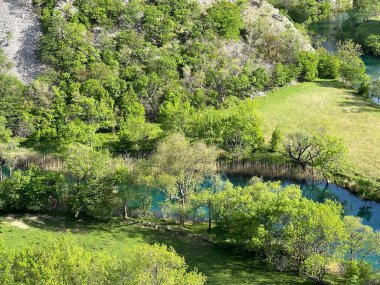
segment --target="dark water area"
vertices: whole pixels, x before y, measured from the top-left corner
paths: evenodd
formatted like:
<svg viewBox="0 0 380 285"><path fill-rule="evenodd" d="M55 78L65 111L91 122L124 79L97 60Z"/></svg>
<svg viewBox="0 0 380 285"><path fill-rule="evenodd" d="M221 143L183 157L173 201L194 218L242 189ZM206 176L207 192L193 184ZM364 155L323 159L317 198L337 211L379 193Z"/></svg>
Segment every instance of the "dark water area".
<svg viewBox="0 0 380 285"><path fill-rule="evenodd" d="M345 215L357 216L362 218L363 224L371 226L374 230L379 231L380 229L380 203L370 201L366 201L348 191L348 190L333 184L327 184L324 182L314 184L309 182L304 182L288 180L281 180L281 184L284 188L289 185L298 185L301 189L303 196L317 202L323 202L327 200L332 200L341 203ZM228 180L235 186L239 186L243 187L247 185L251 177L247 176L225 176L222 178L226 181ZM161 202L165 201L166 197L164 193L157 191L153 191L152 211L158 213L160 212L160 206ZM367 259L376 269L380 269L380 256L376 256ZM209 182L204 185L210 186ZM271 181L268 179L263 179L266 181Z"/></svg>
<svg viewBox="0 0 380 285"><path fill-rule="evenodd" d="M332 16L328 19L314 23L310 26L313 31L317 34L325 38L325 42L321 43L323 47L330 52L337 52L337 42L336 35L338 30L341 26L345 20L349 19L349 15L346 13L339 13ZM362 59L366 66L366 70L368 75L375 79L380 77L380 57L375 57L368 55L363 55Z"/></svg>

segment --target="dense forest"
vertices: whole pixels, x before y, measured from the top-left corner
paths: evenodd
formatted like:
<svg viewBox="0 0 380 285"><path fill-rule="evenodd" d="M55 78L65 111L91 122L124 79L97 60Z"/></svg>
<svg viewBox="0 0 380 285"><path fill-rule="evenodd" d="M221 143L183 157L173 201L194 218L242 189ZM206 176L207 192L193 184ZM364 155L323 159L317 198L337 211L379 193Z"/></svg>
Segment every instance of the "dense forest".
<svg viewBox="0 0 380 285"><path fill-rule="evenodd" d="M371 78L361 57L364 52L380 56L380 34L363 38L360 30L380 15L380 6L377 0L337 1L298 0L204 1L178 0L67 0L33 0L34 11L38 16L42 32L39 42L38 57L45 68L30 84L17 79L12 72L13 64L0 47L0 209L4 214L29 213L64 216L76 221L84 219L101 223L114 220L163 222L185 233L190 228L209 242L265 261L271 269L288 272L321 283L340 278L338 284L377 284L378 272L368 260L380 258L380 233L364 223L361 217L344 215L343 206L335 200L315 201L305 198L299 186L286 186L257 177L264 174L257 173L243 185L230 182L221 170L231 166L239 167L245 163L256 163L271 171L269 178L282 169L290 169L300 177L313 181L339 181L351 186L350 190L367 199L380 200L380 181L354 171L347 159L348 148L343 139L320 125L307 131L301 129L288 132L278 127L268 130L257 110L256 100L282 88L307 82L324 82L349 91L362 100L380 96L380 79ZM166 245L141 245L121 248L117 256L103 250L90 250L69 233L46 243L12 251L5 246L1 247L0 284L207 284L207 276L187 266L184 259ZM311 24L341 12L349 12L349 18L338 32L337 53L331 53L321 46L322 40L310 28Z"/></svg>

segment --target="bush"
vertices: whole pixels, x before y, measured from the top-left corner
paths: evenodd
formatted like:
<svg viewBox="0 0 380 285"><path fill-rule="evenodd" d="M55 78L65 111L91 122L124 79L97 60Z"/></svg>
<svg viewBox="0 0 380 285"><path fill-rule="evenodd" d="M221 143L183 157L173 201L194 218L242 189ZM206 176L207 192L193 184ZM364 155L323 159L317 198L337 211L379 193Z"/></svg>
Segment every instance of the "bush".
<svg viewBox="0 0 380 285"><path fill-rule="evenodd" d="M328 79L335 79L339 76L340 70L340 61L338 57L337 56L328 54L327 51L324 50L319 53L319 57L318 72L319 78Z"/></svg>
<svg viewBox="0 0 380 285"><path fill-rule="evenodd" d="M359 261L356 260L352 261L348 261L344 263L344 272L345 270L344 276L347 281L350 284L361 284L360 280L361 281L367 280L372 276L373 272L372 266L368 263L364 261Z"/></svg>
<svg viewBox="0 0 380 285"><path fill-rule="evenodd" d="M298 67L290 65L284 65L280 63L275 66L275 67L272 73L272 79L271 77L272 85L273 86L278 86L280 87L285 85L289 83L297 78L300 71Z"/></svg>
<svg viewBox="0 0 380 285"><path fill-rule="evenodd" d="M174 250L164 245L139 245L132 248L125 248L118 259L106 252L94 251L89 251L79 245L73 237L67 235L57 241L52 241L45 245L32 247L12 254L3 250L0 265L0 283L6 285L20 284L31 285L45 284L56 285L87 285L110 284L116 285L129 284L166 284L170 285L179 284L200 285L205 283L205 276L195 271L189 271L184 259L176 254Z"/></svg>
<svg viewBox="0 0 380 285"><path fill-rule="evenodd" d="M240 29L243 28L243 22L241 18L240 9L235 3L232 3L225 0L222 0L214 4L208 9L207 14L211 27L216 30L218 34L228 39L233 39L238 40L240 35Z"/></svg>
<svg viewBox="0 0 380 285"><path fill-rule="evenodd" d="M273 131L272 136L270 142L270 150L273 152L277 152L281 149L282 143L282 135L280 130L277 126L276 129Z"/></svg>
<svg viewBox="0 0 380 285"><path fill-rule="evenodd" d="M319 58L317 53L313 52L309 52L303 51L298 54L297 58L298 64L300 68L301 71L299 75L299 79L303 81L311 81L315 80L318 75L318 68Z"/></svg>

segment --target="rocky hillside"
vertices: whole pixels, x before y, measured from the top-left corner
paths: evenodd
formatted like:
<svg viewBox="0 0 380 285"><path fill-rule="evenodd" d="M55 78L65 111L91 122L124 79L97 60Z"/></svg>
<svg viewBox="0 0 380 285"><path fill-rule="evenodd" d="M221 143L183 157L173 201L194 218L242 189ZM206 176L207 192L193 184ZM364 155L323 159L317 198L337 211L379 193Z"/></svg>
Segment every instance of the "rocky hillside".
<svg viewBox="0 0 380 285"><path fill-rule="evenodd" d="M27 84L40 73L42 67L37 58L38 41L40 33L39 21L33 11L32 0L0 0L0 47L4 49L5 53L14 64L13 71L14 75Z"/></svg>
<svg viewBox="0 0 380 285"><path fill-rule="evenodd" d="M37 57L37 53L39 37L41 33L39 23L37 18L33 11L32 0L0 0L0 46L14 65L13 72L19 79L26 83L30 82L42 71L42 66ZM253 50L257 49L258 58L262 58L262 63L266 63L277 62L275 57L271 62L271 57L279 53L283 54L283 49L290 46L292 47L297 46L304 50L308 50L312 49L308 39L297 30L292 23L275 8L265 0L251 0L242 13L243 19L248 29L247 35L250 36L250 29L255 29L257 35L257 29L261 27L263 33L281 35L288 32L289 36L280 38L282 42L273 48L273 42L268 43L268 39L256 38L245 41L233 41L226 43L225 50L232 57L243 62ZM199 0L205 10L216 0ZM278 39L271 39L275 44Z"/></svg>

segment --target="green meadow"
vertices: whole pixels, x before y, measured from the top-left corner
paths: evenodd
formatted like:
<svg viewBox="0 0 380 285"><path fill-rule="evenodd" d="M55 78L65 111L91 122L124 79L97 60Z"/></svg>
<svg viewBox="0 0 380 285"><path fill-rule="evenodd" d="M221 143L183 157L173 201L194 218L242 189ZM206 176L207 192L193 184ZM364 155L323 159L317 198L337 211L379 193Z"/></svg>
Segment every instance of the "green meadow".
<svg viewBox="0 0 380 285"><path fill-rule="evenodd" d="M336 81L320 80L315 82L304 83L275 90L266 96L255 99L258 112L262 117L266 139L269 140L272 132L278 126L284 134L297 131L310 131L322 128L337 137L341 138L348 149L347 162L348 169L363 177L374 180L380 178L380 107L368 100L356 95L353 91L341 88Z"/></svg>

